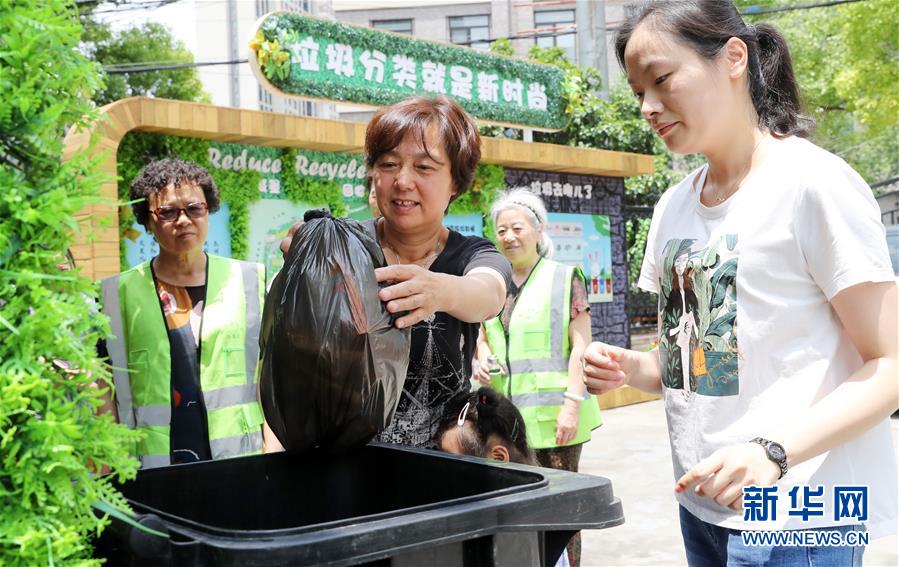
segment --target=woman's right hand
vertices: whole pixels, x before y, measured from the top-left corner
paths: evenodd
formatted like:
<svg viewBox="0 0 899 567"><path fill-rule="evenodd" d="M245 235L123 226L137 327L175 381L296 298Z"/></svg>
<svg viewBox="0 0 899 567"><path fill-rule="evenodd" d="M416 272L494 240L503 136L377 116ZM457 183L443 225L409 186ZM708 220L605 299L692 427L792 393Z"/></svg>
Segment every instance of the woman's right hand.
<svg viewBox="0 0 899 567"><path fill-rule="evenodd" d="M625 371L623 364L628 351L625 349L600 342L592 342L586 347L583 357L583 380L589 393L596 395L601 395L627 384L630 378Z"/></svg>

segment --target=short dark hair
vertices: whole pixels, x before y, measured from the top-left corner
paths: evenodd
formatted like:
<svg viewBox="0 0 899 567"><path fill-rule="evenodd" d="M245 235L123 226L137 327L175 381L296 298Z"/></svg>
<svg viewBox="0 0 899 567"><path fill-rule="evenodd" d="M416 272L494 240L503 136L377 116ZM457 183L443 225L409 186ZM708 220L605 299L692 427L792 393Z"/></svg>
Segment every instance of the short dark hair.
<svg viewBox="0 0 899 567"><path fill-rule="evenodd" d="M130 187L130 200L135 201L132 205L132 209L137 222L149 229L149 196L160 192L172 183L177 188L187 184L197 184L203 191L210 214L219 210L220 203L219 192L212 178L206 169L193 162L176 159L160 159L147 164L134 179Z"/></svg>
<svg viewBox="0 0 899 567"><path fill-rule="evenodd" d="M459 426L458 421L468 403L468 409L464 413L464 422L472 423L471 434L465 428L459 439L461 448L464 454L486 458L490 438L495 435L509 452L511 462L526 464L535 464L534 456L527 443L526 428L524 420L516 406L506 397L489 387L482 387L474 392L464 392L456 395L447 403L438 428L437 439L438 443L450 428Z"/></svg>
<svg viewBox="0 0 899 567"><path fill-rule="evenodd" d="M365 137L365 159L370 172L375 163L382 155L395 149L411 131L426 152L425 135L427 130L433 123L437 125L439 139L443 141L445 150L450 161L452 179L457 198L470 188L481 156L480 137L474 120L451 98L444 96L432 97L411 97L380 110L374 115L368 124Z"/></svg>
<svg viewBox="0 0 899 567"><path fill-rule="evenodd" d="M627 19L618 30L615 41L616 55L621 66L625 69L624 56L626 47L633 33L640 24L645 22L656 30L668 32L707 60L716 59L731 36L741 39L748 48L748 71L750 96L758 117L759 125L782 137L793 135L807 137L814 126L814 120L802 114L798 88L787 43L781 34L770 24L746 25L733 3L729 0L661 0L646 4L640 11Z"/></svg>

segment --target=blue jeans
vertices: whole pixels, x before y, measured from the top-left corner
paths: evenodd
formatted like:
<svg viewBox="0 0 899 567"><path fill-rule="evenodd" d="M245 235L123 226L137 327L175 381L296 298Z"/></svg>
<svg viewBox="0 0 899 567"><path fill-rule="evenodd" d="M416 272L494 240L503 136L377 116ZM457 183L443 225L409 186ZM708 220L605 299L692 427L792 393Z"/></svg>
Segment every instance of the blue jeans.
<svg viewBox="0 0 899 567"><path fill-rule="evenodd" d="M741 567L745 566L784 567L804 566L813 567L861 567L864 546L825 547L769 546L750 547L743 544L740 531L721 527L700 520L681 506L680 511L680 523L689 567ZM853 531L864 531L864 526L853 525L819 529L815 531L838 531L844 534Z"/></svg>

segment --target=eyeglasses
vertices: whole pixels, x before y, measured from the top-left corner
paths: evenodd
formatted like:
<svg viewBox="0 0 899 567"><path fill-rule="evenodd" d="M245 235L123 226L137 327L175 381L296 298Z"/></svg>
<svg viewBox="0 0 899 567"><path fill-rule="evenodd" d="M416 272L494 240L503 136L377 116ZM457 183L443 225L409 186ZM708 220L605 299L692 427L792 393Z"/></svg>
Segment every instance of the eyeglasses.
<svg viewBox="0 0 899 567"><path fill-rule="evenodd" d="M208 204L201 202L189 203L186 207L182 208L170 206L163 206L151 211L159 221L166 222L172 222L177 220L180 216L182 212L190 219L198 219L207 216L208 212Z"/></svg>

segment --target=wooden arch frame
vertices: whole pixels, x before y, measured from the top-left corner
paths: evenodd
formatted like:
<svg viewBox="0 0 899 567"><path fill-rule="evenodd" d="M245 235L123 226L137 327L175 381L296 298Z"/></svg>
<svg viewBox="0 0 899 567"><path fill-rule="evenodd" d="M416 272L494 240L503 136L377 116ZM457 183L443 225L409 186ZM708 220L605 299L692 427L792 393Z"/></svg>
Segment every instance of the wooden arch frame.
<svg viewBox="0 0 899 567"><path fill-rule="evenodd" d="M360 123L319 119L172 100L135 97L105 105L100 111L101 117L90 130L70 133L66 139L65 158L88 146L93 133L100 137L94 151L101 156L101 170L109 176L99 191L109 204L95 205L80 213L79 220L93 225L95 239L91 242L80 240L71 250L84 275L96 280L120 272L120 256L117 202L117 150L122 139L129 131L141 131L234 143L335 152L362 153L365 125ZM482 139L482 162L514 168L592 175L626 177L651 173L653 169L653 157L647 155L491 138ZM97 219L113 219L112 224L100 228Z"/></svg>

